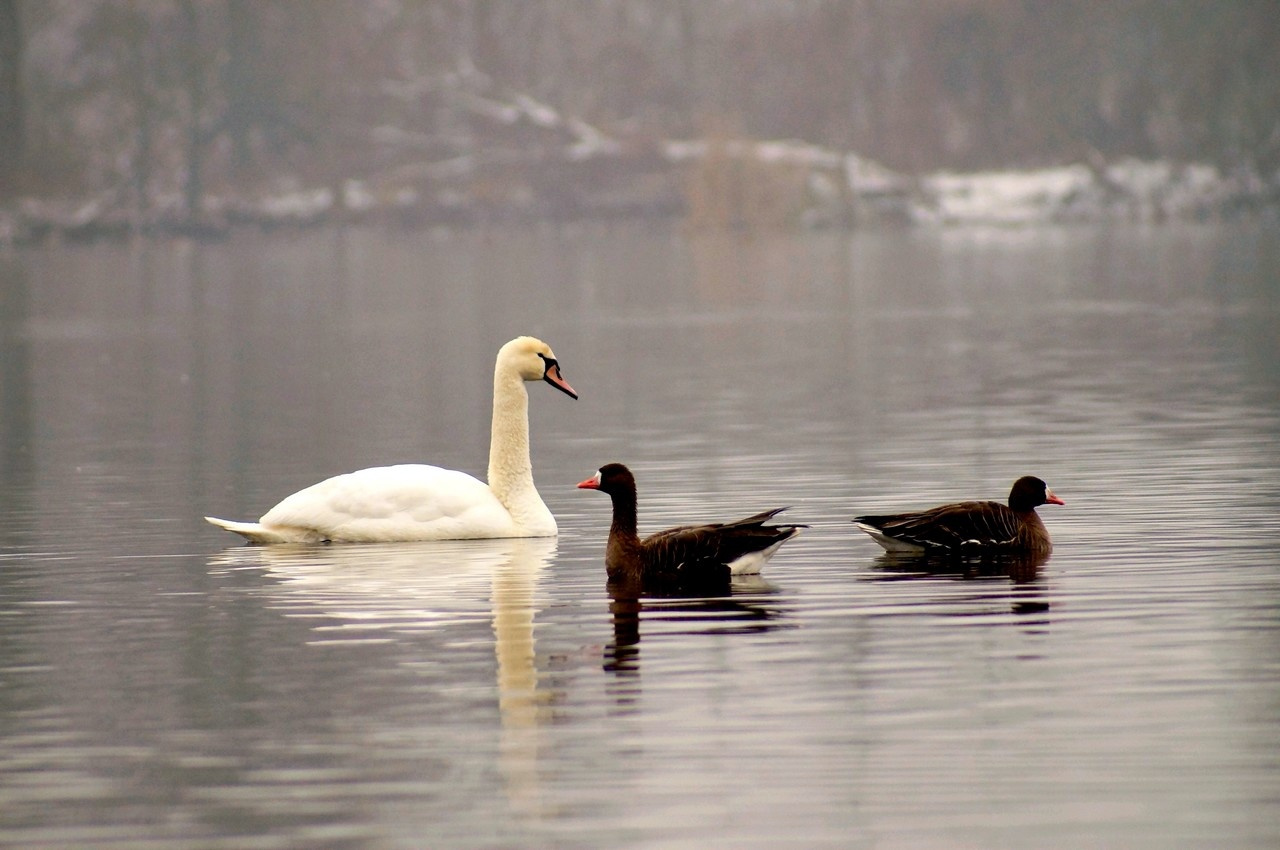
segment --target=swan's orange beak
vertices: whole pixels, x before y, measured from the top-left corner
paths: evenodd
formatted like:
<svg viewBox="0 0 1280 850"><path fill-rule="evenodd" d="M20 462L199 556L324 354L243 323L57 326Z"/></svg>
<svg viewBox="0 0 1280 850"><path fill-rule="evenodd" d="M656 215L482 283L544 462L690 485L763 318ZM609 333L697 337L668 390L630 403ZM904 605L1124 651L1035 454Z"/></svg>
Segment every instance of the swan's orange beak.
<svg viewBox="0 0 1280 850"><path fill-rule="evenodd" d="M579 396L574 389L565 381L561 375L559 366L557 361L553 359L546 359L546 367L543 380L575 399Z"/></svg>
<svg viewBox="0 0 1280 850"><path fill-rule="evenodd" d="M1045 495L1046 504L1065 505L1065 502L1054 494L1050 489L1046 488Z"/></svg>

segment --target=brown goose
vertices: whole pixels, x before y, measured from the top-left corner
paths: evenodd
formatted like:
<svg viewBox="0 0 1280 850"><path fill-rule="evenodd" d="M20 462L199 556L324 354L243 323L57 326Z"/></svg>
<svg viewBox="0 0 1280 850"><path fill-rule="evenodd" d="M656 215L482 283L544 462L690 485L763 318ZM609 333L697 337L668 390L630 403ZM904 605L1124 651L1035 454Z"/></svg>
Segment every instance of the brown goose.
<svg viewBox="0 0 1280 850"><path fill-rule="evenodd" d="M610 582L634 583L646 586L683 587L727 584L731 576L756 573L784 542L796 534L803 525L765 526L765 522L787 508L778 508L730 523L678 527L655 533L641 540L637 532L636 486L632 472L623 464L611 463L600 468L594 476L578 484L577 488L601 490L612 498L613 515L606 552L606 566Z"/></svg>
<svg viewBox="0 0 1280 850"><path fill-rule="evenodd" d="M923 511L886 515L855 516L854 522L889 552L906 554L993 555L1047 555L1052 549L1049 534L1034 508L1044 504L1065 504L1046 485L1044 481L1034 476L1025 476L1015 482L1010 493L1007 506L996 501L969 501L946 504Z"/></svg>

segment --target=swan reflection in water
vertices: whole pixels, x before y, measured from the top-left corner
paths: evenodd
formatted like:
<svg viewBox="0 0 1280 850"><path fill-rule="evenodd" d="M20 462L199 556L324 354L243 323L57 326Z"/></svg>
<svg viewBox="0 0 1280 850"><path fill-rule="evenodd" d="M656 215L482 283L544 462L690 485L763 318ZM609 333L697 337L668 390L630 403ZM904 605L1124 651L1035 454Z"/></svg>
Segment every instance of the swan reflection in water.
<svg viewBox="0 0 1280 850"><path fill-rule="evenodd" d="M613 640L604 648L602 669L622 679L635 679L640 670L641 621L659 631L662 637L719 634L755 634L778 628L786 611L777 605L766 604L767 597L778 593L778 589L757 575L735 577L731 585L713 594L659 595L644 593L634 586L612 583L608 584ZM613 692L619 704L627 704L638 695L638 683L633 682L631 687Z"/></svg>
<svg viewBox="0 0 1280 850"><path fill-rule="evenodd" d="M877 574L871 581L888 582L932 578L952 578L960 581L1007 580L1012 591L989 597L1002 600L1009 599L1011 613L1021 615L1042 615L1050 611L1050 604L1043 596L1041 569L1049 560L1050 555L985 557L979 558L936 557L885 552L875 558L874 565ZM1040 624L1049 623L1046 618Z"/></svg>
<svg viewBox="0 0 1280 850"><path fill-rule="evenodd" d="M274 587L277 605L287 616L314 618L317 644L390 642L403 635L485 621L491 622L497 666L497 694L501 720L500 763L511 805L527 814L539 814L543 808L539 786L538 759L542 745L540 728L547 718L548 695L539 688L534 632L539 576L556 552L556 538L509 538L488 540L374 544L284 544L262 547L234 547L216 555L209 564L216 570L263 570L278 582Z"/></svg>

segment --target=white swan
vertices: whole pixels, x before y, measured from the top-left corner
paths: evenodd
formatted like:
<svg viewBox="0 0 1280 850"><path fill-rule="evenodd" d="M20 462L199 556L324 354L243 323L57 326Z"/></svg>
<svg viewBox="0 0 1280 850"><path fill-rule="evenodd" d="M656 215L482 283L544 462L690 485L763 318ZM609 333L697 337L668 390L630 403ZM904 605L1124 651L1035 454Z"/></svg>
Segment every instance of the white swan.
<svg viewBox="0 0 1280 850"><path fill-rule="evenodd" d="M525 381L543 380L576 399L577 394L562 376L551 347L533 337L518 337L500 348L495 365L488 485L463 472L418 464L371 468L329 478L287 497L253 524L206 517L206 521L258 543L379 542L522 537L548 537L557 535L557 523L535 489L530 458Z"/></svg>

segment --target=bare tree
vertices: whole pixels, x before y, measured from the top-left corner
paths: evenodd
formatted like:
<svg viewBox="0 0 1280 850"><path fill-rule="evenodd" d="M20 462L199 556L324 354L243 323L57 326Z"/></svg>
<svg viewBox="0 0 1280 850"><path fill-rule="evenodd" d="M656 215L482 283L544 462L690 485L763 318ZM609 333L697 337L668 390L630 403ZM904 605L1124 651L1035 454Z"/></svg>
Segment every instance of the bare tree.
<svg viewBox="0 0 1280 850"><path fill-rule="evenodd" d="M18 0L0 0L0 198L17 190L25 158L25 104L21 78L23 55L23 42L19 16Z"/></svg>
<svg viewBox="0 0 1280 850"><path fill-rule="evenodd" d="M200 217L204 194L203 169L208 138L206 113L209 97L207 82L207 68L201 47L201 14L196 0L179 0L180 61L178 77L181 90L185 96L183 128L185 172L183 182L183 198L187 217L194 220Z"/></svg>

